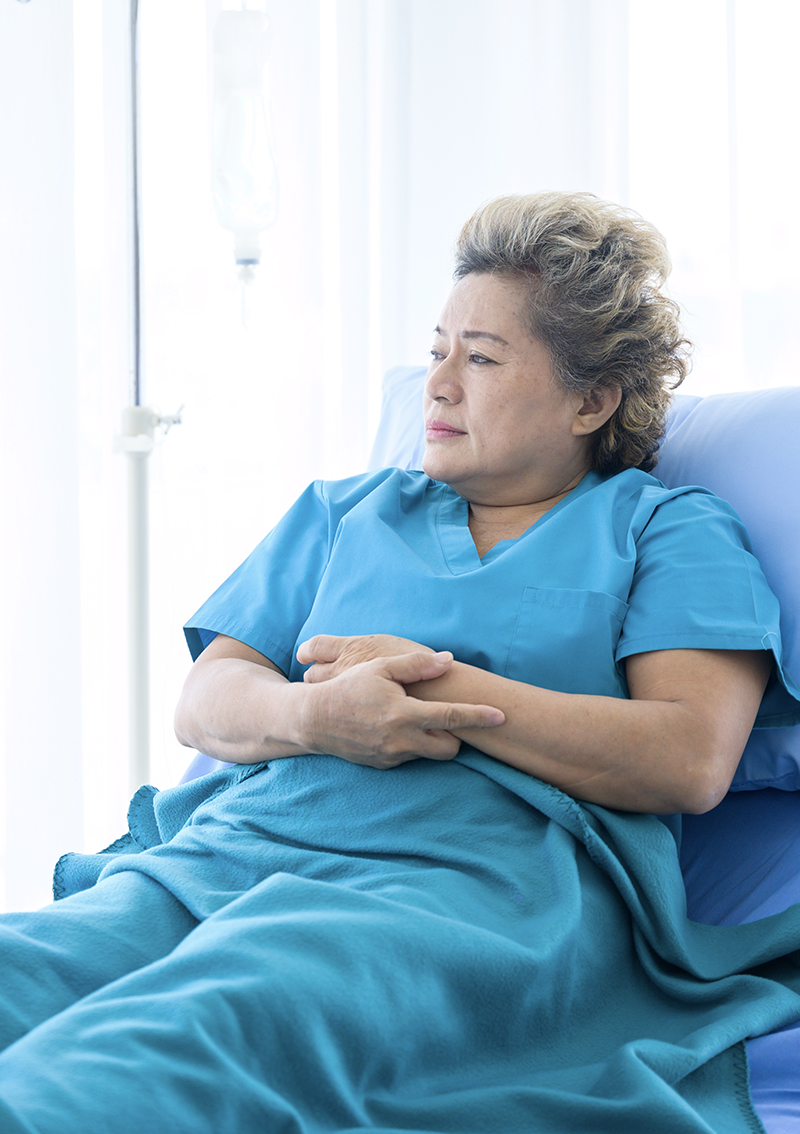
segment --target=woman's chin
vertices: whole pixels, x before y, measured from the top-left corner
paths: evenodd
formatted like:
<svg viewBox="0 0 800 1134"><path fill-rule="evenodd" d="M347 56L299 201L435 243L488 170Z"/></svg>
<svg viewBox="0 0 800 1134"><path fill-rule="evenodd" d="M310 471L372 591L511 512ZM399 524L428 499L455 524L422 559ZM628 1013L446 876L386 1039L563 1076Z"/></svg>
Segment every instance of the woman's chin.
<svg viewBox="0 0 800 1134"><path fill-rule="evenodd" d="M457 476L459 471L458 462L453 459L454 454L448 453L445 448L447 443L426 440L422 461L422 470L433 479L448 482L449 476Z"/></svg>
<svg viewBox="0 0 800 1134"><path fill-rule="evenodd" d="M433 480L448 482L448 472L453 470L448 467L451 463L437 458L437 454L431 454L427 448L422 461L422 471Z"/></svg>

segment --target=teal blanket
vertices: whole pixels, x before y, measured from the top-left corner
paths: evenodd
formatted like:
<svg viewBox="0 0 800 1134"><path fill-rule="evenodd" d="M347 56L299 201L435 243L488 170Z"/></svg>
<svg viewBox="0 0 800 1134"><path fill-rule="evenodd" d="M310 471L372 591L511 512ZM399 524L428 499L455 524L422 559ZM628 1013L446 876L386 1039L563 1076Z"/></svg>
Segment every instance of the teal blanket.
<svg viewBox="0 0 800 1134"><path fill-rule="evenodd" d="M223 771L163 793L145 789L132 802L130 833L101 856L66 856L56 869L57 896L91 887L98 878L137 870L161 885L201 921L168 956L97 993L75 1019L73 1039L47 1069L32 1067L17 1114L31 1115L31 1129L49 1130L45 1106L74 1107L88 1118L82 1129L206 1134L375 1130L473 1134L749 1132L762 1130L749 1101L744 1041L800 1016L800 906L756 924L724 929L688 922L674 839L659 820L590 806L467 748L452 762L415 761L387 773L326 757L300 757Z"/></svg>

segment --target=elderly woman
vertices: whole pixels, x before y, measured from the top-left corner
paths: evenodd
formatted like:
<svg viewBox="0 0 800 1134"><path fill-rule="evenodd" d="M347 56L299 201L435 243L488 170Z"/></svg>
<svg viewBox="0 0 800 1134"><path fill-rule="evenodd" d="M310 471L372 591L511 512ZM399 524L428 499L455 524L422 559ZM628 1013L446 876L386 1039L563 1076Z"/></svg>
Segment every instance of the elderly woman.
<svg viewBox="0 0 800 1134"><path fill-rule="evenodd" d="M435 330L425 394L425 472L392 470L311 486L270 536L200 610L186 630L194 662L175 717L180 740L235 766L169 792L140 792L131 806L131 832L101 856L69 856L58 864L55 907L0 922L7 980L0 1078L0 1129L16 1134L153 1130L199 1132L406 1130L560 1134L571 1130L750 1131L755 1128L742 1041L800 1015L800 981L789 951L800 948L800 913L791 910L765 927L711 928L686 921L673 837L654 816L709 809L726 793L753 722L782 725L798 719L798 691L781 667L778 609L730 507L702 489L666 490L652 475L670 390L684 376L687 355L674 304L660 292L669 267L661 237L636 215L584 195L541 194L494 201L469 220L457 245L456 282Z"/></svg>
<svg viewBox="0 0 800 1134"><path fill-rule="evenodd" d="M175 719L181 741L226 761L249 762L319 751L384 768L421 756L450 759L464 742L583 799L626 810L668 813L708 810L725 795L750 732L773 662L759 631L739 624L753 603L743 532L726 507L707 494L666 492L641 471L653 468L669 398L666 380L684 378L685 348L674 303L658 292L669 266L661 237L639 218L590 198L547 194L494 201L467 223L456 250L456 284L436 328L425 392L425 475L392 472L311 490L288 523L314 533L298 549L294 529L279 533L198 613L189 639L196 648L217 633L195 664ZM719 605L721 559L731 564L731 606L717 612L719 633L705 624L706 608ZM301 665L315 663L300 686Z"/></svg>

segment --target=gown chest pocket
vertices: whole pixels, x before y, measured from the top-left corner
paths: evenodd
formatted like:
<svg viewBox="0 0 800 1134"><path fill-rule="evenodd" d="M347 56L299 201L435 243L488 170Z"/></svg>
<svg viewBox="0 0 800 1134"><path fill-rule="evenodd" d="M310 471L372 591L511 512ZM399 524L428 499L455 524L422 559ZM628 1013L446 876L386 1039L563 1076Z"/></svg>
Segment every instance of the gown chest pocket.
<svg viewBox="0 0 800 1134"><path fill-rule="evenodd" d="M620 696L627 696L624 678L615 665L615 654L628 604L615 596L602 592L577 589L526 587L523 595L511 644L505 676L560 692Z"/></svg>

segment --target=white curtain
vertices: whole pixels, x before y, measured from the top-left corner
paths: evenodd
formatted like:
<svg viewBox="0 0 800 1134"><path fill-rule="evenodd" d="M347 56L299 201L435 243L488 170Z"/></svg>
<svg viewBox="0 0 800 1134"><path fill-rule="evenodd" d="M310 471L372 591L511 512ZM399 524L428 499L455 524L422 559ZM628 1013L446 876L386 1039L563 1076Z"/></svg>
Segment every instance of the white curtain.
<svg viewBox="0 0 800 1134"><path fill-rule="evenodd" d="M460 224L479 202L499 193L547 188L584 189L632 205L663 229L674 255L673 294L684 303L699 353L687 389L700 392L796 382L798 234L791 217L798 96L789 55L799 29L796 7L778 0L671 0L324 0L262 0L273 32L266 77L280 182L279 219L262 240L263 256L243 320L230 236L218 227L212 208L209 171L210 33L223 0L140 0L144 400L168 414L185 404L184 419L150 457L152 581L152 780L160 787L177 781L190 757L172 737L171 715L189 661L179 626L265 533L309 479L363 469L376 421L381 372L392 363L425 361L428 338L449 285L450 250ZM120 411L130 400L126 34L127 4L121 0L0 0L1 301L4 660L3 682L7 901L14 908L46 901L52 862L64 850L98 849L123 828L127 786L124 513L124 459L111 451Z"/></svg>
<svg viewBox="0 0 800 1134"><path fill-rule="evenodd" d="M9 901L27 903L34 892L44 898L55 854L82 842L81 691L80 465L74 235L74 196L72 6L69 2L24 5L4 2L0 7L0 379L2 383L0 490L2 545L0 552L3 645L0 675L0 782L3 788L1 853Z"/></svg>

